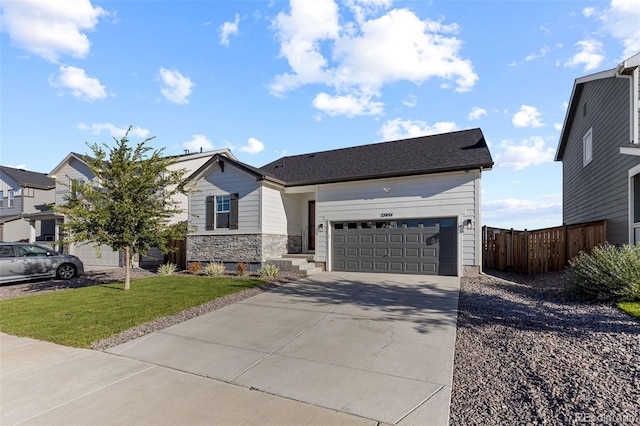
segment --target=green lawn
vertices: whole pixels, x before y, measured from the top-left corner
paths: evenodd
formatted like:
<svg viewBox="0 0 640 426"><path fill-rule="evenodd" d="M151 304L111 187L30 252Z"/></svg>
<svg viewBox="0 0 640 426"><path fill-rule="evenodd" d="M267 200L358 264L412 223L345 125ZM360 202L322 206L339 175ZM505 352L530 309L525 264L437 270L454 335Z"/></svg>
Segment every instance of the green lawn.
<svg viewBox="0 0 640 426"><path fill-rule="evenodd" d="M75 347L91 347L91 343L98 341L133 327L207 302L216 298L253 287L265 281L254 279L226 278L216 278L200 276L163 276L134 280L131 284L131 290L124 292L122 283L106 284L0 301L0 331L15 335L29 337Z"/></svg>
<svg viewBox="0 0 640 426"><path fill-rule="evenodd" d="M618 302L618 307L630 315L640 320L640 302L620 302L619 304Z"/></svg>

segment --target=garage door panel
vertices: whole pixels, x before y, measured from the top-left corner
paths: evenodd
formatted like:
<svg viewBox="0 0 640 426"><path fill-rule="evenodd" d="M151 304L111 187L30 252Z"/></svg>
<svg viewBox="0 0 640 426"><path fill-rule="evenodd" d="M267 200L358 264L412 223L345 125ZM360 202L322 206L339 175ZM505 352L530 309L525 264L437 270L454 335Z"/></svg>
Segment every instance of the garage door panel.
<svg viewBox="0 0 640 426"><path fill-rule="evenodd" d="M346 243L358 243L359 241L358 235L356 234L352 235L346 235Z"/></svg>
<svg viewBox="0 0 640 426"><path fill-rule="evenodd" d="M374 256L377 257L387 257L388 253L388 249L382 248L375 248L374 251Z"/></svg>
<svg viewBox="0 0 640 426"><path fill-rule="evenodd" d="M418 248L406 248L405 251L405 257L420 257L420 249Z"/></svg>
<svg viewBox="0 0 640 426"><path fill-rule="evenodd" d="M403 243L403 235L401 234L393 234L389 236L389 241L392 243Z"/></svg>
<svg viewBox="0 0 640 426"><path fill-rule="evenodd" d="M405 265L405 272L410 272L408 273L414 272L412 273L417 273L421 272L421 270L420 263L412 262L406 262Z"/></svg>
<svg viewBox="0 0 640 426"><path fill-rule="evenodd" d="M367 261L362 261L359 266L362 271L369 272L373 272L373 262Z"/></svg>
<svg viewBox="0 0 640 426"><path fill-rule="evenodd" d="M365 257L373 257L373 249L368 247L364 247L360 249L360 256Z"/></svg>
<svg viewBox="0 0 640 426"><path fill-rule="evenodd" d="M402 257L404 252L403 248L391 248L389 251L389 256L392 257Z"/></svg>
<svg viewBox="0 0 640 426"><path fill-rule="evenodd" d="M421 236L418 234L406 234L405 238L405 242L408 243L420 243L421 241Z"/></svg>
<svg viewBox="0 0 640 426"><path fill-rule="evenodd" d="M387 243L388 241L388 235L380 234L378 234L374 236L374 239L375 243Z"/></svg>
<svg viewBox="0 0 640 426"><path fill-rule="evenodd" d="M348 247L346 250L346 256L351 257L358 257L359 255L359 249L355 247Z"/></svg>
<svg viewBox="0 0 640 426"><path fill-rule="evenodd" d="M360 243L363 244L371 244L373 241L373 235L369 234L364 234L360 235Z"/></svg>

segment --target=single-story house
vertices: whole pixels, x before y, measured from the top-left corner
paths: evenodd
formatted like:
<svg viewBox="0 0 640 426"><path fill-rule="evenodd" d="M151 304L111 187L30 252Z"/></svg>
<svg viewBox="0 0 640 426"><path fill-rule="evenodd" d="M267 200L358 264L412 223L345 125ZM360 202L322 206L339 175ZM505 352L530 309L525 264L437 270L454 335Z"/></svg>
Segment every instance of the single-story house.
<svg viewBox="0 0 640 426"><path fill-rule="evenodd" d="M481 268L481 219L480 204L482 171L492 170L493 161L481 129L475 129L284 157L259 168L216 154L182 183L189 192L189 223L195 229L187 237L187 262L223 262L232 268L236 262L249 263L252 269L291 253L310 253L314 262L327 270L449 275L456 276L477 274Z"/></svg>

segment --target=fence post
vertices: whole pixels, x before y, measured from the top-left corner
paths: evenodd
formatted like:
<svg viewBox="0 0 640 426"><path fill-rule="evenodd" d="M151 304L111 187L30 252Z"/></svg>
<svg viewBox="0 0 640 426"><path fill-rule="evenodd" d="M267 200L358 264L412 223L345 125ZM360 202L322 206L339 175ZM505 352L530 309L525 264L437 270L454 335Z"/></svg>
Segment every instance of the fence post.
<svg viewBox="0 0 640 426"><path fill-rule="evenodd" d="M563 223L563 230L565 243L564 246L564 266L566 266L568 262L569 258L568 259L569 253L569 242L568 225L565 223Z"/></svg>
<svg viewBox="0 0 640 426"><path fill-rule="evenodd" d="M525 251L524 249L525 255L525 274L529 274L530 267L529 250L528 232L526 228L524 231L524 239Z"/></svg>

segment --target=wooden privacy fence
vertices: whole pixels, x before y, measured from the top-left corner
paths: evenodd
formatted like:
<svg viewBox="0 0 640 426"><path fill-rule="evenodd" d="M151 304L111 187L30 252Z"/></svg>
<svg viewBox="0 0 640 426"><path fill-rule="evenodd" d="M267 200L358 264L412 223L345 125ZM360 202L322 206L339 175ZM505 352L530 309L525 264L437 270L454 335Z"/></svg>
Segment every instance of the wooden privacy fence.
<svg viewBox="0 0 640 426"><path fill-rule="evenodd" d="M600 221L529 231L483 227L483 267L488 268L525 274L535 274L562 270L567 265L568 261L583 251L588 251L599 245L606 244L606 221Z"/></svg>
<svg viewBox="0 0 640 426"><path fill-rule="evenodd" d="M169 246L177 250L169 253L164 256L164 263L174 263L180 269L186 269L186 240L171 240Z"/></svg>

